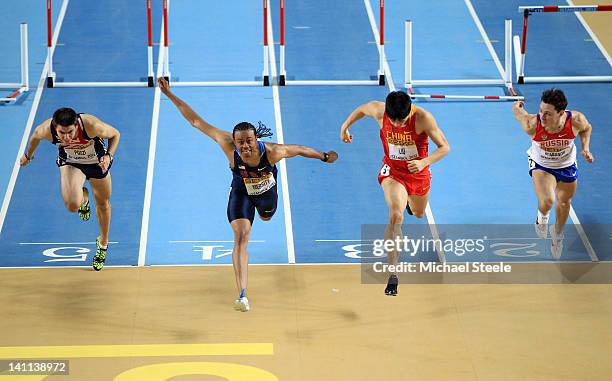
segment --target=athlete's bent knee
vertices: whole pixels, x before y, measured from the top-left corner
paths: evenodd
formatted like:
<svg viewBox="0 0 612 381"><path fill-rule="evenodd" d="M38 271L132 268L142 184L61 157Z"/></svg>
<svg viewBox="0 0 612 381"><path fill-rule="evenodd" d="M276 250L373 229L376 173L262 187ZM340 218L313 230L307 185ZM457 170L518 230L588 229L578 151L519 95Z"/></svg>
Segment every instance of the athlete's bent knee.
<svg viewBox="0 0 612 381"><path fill-rule="evenodd" d="M551 198L547 198L543 200L542 200L541 204L543 208L547 211L551 209L553 209L552 208L554 204L554 200Z"/></svg>
<svg viewBox="0 0 612 381"><path fill-rule="evenodd" d="M402 224L403 220L403 210L401 211L391 211L390 214L389 219L389 223L394 225L398 224Z"/></svg>
<svg viewBox="0 0 612 381"><path fill-rule="evenodd" d="M70 211L72 213L78 212L80 206L81 205L72 201L67 201L66 203L65 201L65 206L69 212Z"/></svg>
<svg viewBox="0 0 612 381"><path fill-rule="evenodd" d="M413 213L414 217L419 218L419 219L424 217L424 211L413 211Z"/></svg>
<svg viewBox="0 0 612 381"><path fill-rule="evenodd" d="M559 200L558 203L559 207L565 208L569 208L571 205L571 199L566 199L568 200Z"/></svg>

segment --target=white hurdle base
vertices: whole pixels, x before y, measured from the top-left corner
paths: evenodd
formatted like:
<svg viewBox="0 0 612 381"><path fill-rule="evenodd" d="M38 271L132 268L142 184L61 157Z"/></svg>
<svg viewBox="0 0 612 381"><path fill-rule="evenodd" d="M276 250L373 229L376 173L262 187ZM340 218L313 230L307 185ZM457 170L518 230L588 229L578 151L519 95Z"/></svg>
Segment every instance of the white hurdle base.
<svg viewBox="0 0 612 381"><path fill-rule="evenodd" d="M293 85L312 86L367 86L374 85L379 86L379 80L285 80L284 83L289 86Z"/></svg>
<svg viewBox="0 0 612 381"><path fill-rule="evenodd" d="M449 86L487 86L506 85L505 81L501 79L451 79L449 80L413 80L409 85L416 86L442 86L440 87Z"/></svg>
<svg viewBox="0 0 612 381"><path fill-rule="evenodd" d="M183 81L171 81L170 83L172 87L238 87L242 86L246 87L251 86L264 86L263 81Z"/></svg>
<svg viewBox="0 0 612 381"><path fill-rule="evenodd" d="M531 83L583 83L606 82L612 82L612 76L525 76L521 74L522 68L524 74L524 61L522 61L520 36L516 35L513 38L513 45L516 64L516 75L518 84Z"/></svg>
<svg viewBox="0 0 612 381"><path fill-rule="evenodd" d="M53 81L52 86L49 87L58 88L79 88L90 87L94 88L125 87L149 87L149 82L61 82Z"/></svg>

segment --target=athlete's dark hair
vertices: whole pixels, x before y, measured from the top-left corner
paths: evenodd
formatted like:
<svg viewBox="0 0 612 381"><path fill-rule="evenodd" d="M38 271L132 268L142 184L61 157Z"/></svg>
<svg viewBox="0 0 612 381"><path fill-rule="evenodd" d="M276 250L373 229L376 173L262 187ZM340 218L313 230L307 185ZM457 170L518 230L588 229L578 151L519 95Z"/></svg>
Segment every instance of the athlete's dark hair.
<svg viewBox="0 0 612 381"><path fill-rule="evenodd" d="M541 97L541 101L547 104L553 105L556 111L558 112L566 109L568 103L565 95L562 90L556 88L552 88L543 92Z"/></svg>
<svg viewBox="0 0 612 381"><path fill-rule="evenodd" d="M256 137L257 138L271 137L273 134L270 129L266 126L259 120L257 129L252 123L246 122L241 122L234 126L232 133L232 137L234 137L236 131L245 131L252 130Z"/></svg>
<svg viewBox="0 0 612 381"><path fill-rule="evenodd" d="M68 126L72 125L76 123L77 114L74 109L68 108L60 108L54 112L52 121L57 125L64 126Z"/></svg>
<svg viewBox="0 0 612 381"><path fill-rule="evenodd" d="M395 120L402 120L408 116L410 112L412 102L410 97L405 92L399 91L395 91L388 94L386 98L385 105L385 112L390 119Z"/></svg>

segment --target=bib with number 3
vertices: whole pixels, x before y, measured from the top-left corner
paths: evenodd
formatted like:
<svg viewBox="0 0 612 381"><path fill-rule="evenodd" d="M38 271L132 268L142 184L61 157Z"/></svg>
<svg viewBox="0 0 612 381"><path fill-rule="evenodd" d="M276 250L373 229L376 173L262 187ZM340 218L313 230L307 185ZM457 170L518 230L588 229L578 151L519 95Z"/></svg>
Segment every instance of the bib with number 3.
<svg viewBox="0 0 612 381"><path fill-rule="evenodd" d="M528 157L529 169L534 169L536 168L536 164L534 160L530 157Z"/></svg>

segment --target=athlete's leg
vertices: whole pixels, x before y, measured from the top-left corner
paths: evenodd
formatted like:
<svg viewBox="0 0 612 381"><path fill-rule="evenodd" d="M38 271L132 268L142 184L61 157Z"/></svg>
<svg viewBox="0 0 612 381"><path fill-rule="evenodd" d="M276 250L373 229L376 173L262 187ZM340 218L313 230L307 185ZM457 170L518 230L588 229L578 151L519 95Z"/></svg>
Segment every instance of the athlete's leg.
<svg viewBox="0 0 612 381"><path fill-rule="evenodd" d="M108 243L108 239L111 217L111 208L110 199L112 192L112 182L110 172L104 178L100 179L90 178L89 181L93 191L96 204L96 214L100 228L100 244L104 247L106 247Z"/></svg>
<svg viewBox="0 0 612 381"><path fill-rule="evenodd" d="M266 221L271 220L277 209L278 196L276 186L262 195L254 199L255 206L259 216L261 220Z"/></svg>
<svg viewBox="0 0 612 381"><path fill-rule="evenodd" d="M421 218L424 216L428 201L429 197L429 191L427 194L419 196L420 195L408 195L408 202L411 210L413 214L416 218Z"/></svg>
<svg viewBox="0 0 612 381"><path fill-rule="evenodd" d="M389 221L385 231L384 237L385 241L390 240L401 239L402 235L402 231L401 226L403 222L403 214L408 202L408 194L403 184L400 183L390 177L388 177L382 180L381 184L389 211ZM393 296L397 295L397 288L398 284L397 271L393 271L390 276L384 293L389 296ZM397 266L399 253L394 249L387 253L388 257L388 264Z"/></svg>
<svg viewBox="0 0 612 381"><path fill-rule="evenodd" d="M543 239L547 238L548 234L549 212L552 208L554 203L554 190L556 186L556 180L555 176L541 169L532 169L531 172L535 192L538 200L538 204L536 220L534 226L537 236Z"/></svg>
<svg viewBox="0 0 612 381"><path fill-rule="evenodd" d="M60 173L60 184L62 197L66 208L73 213L77 212L81 204L85 201L84 198L83 185L86 178L85 174L79 169L70 165L63 165L59 167Z"/></svg>
<svg viewBox="0 0 612 381"><path fill-rule="evenodd" d="M245 295L246 290L248 283L248 252L247 248L252 224L255 212L255 205L253 199L247 195L245 191L239 187L232 187L228 202L227 215L234 234L234 246L232 256L232 260L235 276L236 285L240 294L234 304L234 308L245 312L249 310L249 302Z"/></svg>
<svg viewBox="0 0 612 381"><path fill-rule="evenodd" d="M234 233L234 246L232 256L232 260L235 274L235 278L238 291L242 293L243 291L247 289L248 281L248 252L247 248L251 229L251 221L245 218L242 218L231 221L231 226Z"/></svg>
<svg viewBox="0 0 612 381"><path fill-rule="evenodd" d="M394 240L398 237L402 236L401 226L403 222L403 214L408 201L408 194L405 188L402 184L390 177L388 177L383 180L381 184L384 194L385 200L389 210L389 221L385 233L384 240ZM398 253L394 250L388 254L388 262L393 265L397 264L398 258Z"/></svg>
<svg viewBox="0 0 612 381"><path fill-rule="evenodd" d="M532 173L534 188L538 201L538 209L543 215L547 215L553 206L555 197L555 188L557 184L555 177L551 174L542 170L533 170Z"/></svg>
<svg viewBox="0 0 612 381"><path fill-rule="evenodd" d="M577 181L569 182L561 182L557 183L556 190L556 198L557 202L556 209L556 216L555 229L557 234L560 235L563 233L563 229L569 215L571 205L571 201L576 191L577 187Z"/></svg>

